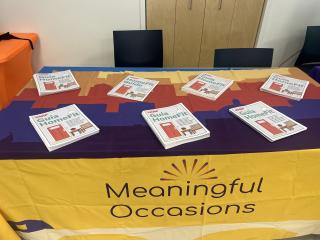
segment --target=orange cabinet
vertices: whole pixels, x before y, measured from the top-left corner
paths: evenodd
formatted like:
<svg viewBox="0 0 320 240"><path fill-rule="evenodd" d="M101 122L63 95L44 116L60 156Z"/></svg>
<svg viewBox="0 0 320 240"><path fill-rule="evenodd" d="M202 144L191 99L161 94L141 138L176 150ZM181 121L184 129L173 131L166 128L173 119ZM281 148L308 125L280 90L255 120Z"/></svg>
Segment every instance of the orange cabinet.
<svg viewBox="0 0 320 240"><path fill-rule="evenodd" d="M32 50L28 41L26 40L20 40L13 39L7 40L0 41L0 109L5 107L32 77L33 72L31 62ZM23 38L30 39L34 45L38 38L37 34L33 33L12 33L12 35Z"/></svg>

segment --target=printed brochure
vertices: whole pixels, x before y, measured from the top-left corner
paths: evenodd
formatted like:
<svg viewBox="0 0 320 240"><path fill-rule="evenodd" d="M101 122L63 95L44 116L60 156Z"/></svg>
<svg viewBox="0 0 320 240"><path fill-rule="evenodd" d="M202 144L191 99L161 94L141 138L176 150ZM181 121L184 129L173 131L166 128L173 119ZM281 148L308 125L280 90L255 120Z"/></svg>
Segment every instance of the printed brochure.
<svg viewBox="0 0 320 240"><path fill-rule="evenodd" d="M309 82L304 80L301 80L273 73L265 83L261 86L260 90L263 91L277 95L289 98L294 100L298 100L298 101L302 99L308 86Z"/></svg>
<svg viewBox="0 0 320 240"><path fill-rule="evenodd" d="M156 86L159 82L160 81L151 80L137 77L133 76L128 76L111 90L106 95L113 96L139 101L143 101Z"/></svg>
<svg viewBox="0 0 320 240"><path fill-rule="evenodd" d="M34 80L36 84L39 95L39 96L43 96L72 90L79 89L80 87L70 70L65 70L67 71L63 71L51 73L38 73L33 75Z"/></svg>
<svg viewBox="0 0 320 240"><path fill-rule="evenodd" d="M307 130L307 127L306 127L276 110L264 103L260 101L247 105L233 108L229 109L230 112L240 119L253 128L265 137L272 142L298 133Z"/></svg>
<svg viewBox="0 0 320 240"><path fill-rule="evenodd" d="M206 73L202 73L192 80L190 81L182 87L182 91L195 95L206 98L210 100L215 100L222 94L233 84L233 80L225 79L221 77L214 76Z"/></svg>
<svg viewBox="0 0 320 240"><path fill-rule="evenodd" d="M99 132L99 128L85 116L81 110L77 106L73 104L68 106L41 114L35 115L29 117L31 123L50 152L67 145L85 138L95 134Z"/></svg>
<svg viewBox="0 0 320 240"><path fill-rule="evenodd" d="M142 115L164 147L166 149L170 148L186 143L210 137L210 133L202 124L182 103L180 103L175 105L167 107L143 111Z"/></svg>

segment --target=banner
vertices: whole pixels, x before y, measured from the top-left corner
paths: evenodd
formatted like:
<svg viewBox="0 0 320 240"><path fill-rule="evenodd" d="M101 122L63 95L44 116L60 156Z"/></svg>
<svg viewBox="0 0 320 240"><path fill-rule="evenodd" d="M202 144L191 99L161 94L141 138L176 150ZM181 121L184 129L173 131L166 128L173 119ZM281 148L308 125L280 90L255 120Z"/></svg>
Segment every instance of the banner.
<svg viewBox="0 0 320 240"><path fill-rule="evenodd" d="M320 150L297 151L222 155L209 155L165 157L117 158L110 159L0 160L0 212L17 234L28 240L79 240L124 239L165 240L264 239L275 239L320 233L320 190L319 186ZM13 240L17 239L5 221L0 218L0 239Z"/></svg>

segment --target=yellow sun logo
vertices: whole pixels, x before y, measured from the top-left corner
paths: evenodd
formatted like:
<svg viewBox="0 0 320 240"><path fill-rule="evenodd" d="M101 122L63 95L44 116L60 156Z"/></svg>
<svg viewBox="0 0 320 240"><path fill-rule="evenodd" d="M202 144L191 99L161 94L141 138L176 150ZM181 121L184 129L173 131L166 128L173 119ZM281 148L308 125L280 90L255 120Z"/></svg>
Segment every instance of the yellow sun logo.
<svg viewBox="0 0 320 240"><path fill-rule="evenodd" d="M208 180L217 179L218 177L214 175L215 169L216 168L210 168L208 162L202 163L202 164L198 162L198 159L194 159L193 162L187 162L184 158L181 162L181 164L177 164L173 163L172 162L171 167L169 170L165 170L163 171L164 175L165 176L159 179L162 181L168 181L185 180L189 180L193 179L198 180Z"/></svg>

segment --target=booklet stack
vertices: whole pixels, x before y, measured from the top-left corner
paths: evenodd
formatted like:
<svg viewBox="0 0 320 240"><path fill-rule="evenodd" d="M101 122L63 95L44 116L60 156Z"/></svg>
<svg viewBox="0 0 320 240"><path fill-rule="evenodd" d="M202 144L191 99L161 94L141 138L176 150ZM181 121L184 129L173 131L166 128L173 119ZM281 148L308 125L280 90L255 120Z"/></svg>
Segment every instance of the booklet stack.
<svg viewBox="0 0 320 240"><path fill-rule="evenodd" d="M111 90L106 95L113 96L139 101L144 101L144 100L155 87L159 82L160 81L151 80L132 76L128 76Z"/></svg>
<svg viewBox="0 0 320 240"><path fill-rule="evenodd" d="M99 128L86 117L83 113L75 104L65 107L37 115L29 116L30 121L33 126L49 151L52 151L70 144L80 140L86 138L99 132Z"/></svg>
<svg viewBox="0 0 320 240"><path fill-rule="evenodd" d="M226 79L208 74L206 73L202 73L192 80L190 81L182 87L182 91L195 95L206 98L210 100L215 100L223 93L233 84L233 80Z"/></svg>
<svg viewBox="0 0 320 240"><path fill-rule="evenodd" d="M68 91L73 90L81 88L80 87L70 70L65 70L67 71L63 71L51 73L38 73L33 75L34 80L36 84L39 95L41 96Z"/></svg>
<svg viewBox="0 0 320 240"><path fill-rule="evenodd" d="M298 133L306 130L308 128L290 118L274 109L261 101L260 101L247 105L233 108L229 109L230 112L240 119L253 128L265 137L272 142Z"/></svg>
<svg viewBox="0 0 320 240"><path fill-rule="evenodd" d="M261 86L260 90L263 91L271 93L277 95L289 98L294 100L298 100L298 101L302 99L308 86L309 82L304 80L301 80L285 76L283 76L279 74L272 74L266 82Z"/></svg>
<svg viewBox="0 0 320 240"><path fill-rule="evenodd" d="M160 141L166 150L167 149L186 143L195 141L210 137L210 133L186 107L181 103L175 105L167 107L143 111L142 114L143 117L151 128L154 133Z"/></svg>

